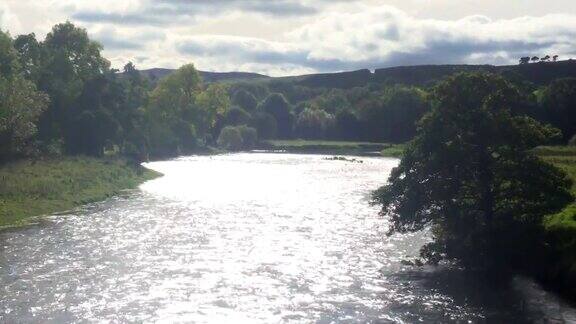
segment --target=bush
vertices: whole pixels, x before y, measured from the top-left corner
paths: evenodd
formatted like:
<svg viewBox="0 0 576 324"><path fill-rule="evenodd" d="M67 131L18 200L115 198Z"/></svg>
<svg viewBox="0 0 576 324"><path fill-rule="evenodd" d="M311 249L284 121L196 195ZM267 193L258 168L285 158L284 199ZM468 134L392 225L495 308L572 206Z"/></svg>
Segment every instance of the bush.
<svg viewBox="0 0 576 324"><path fill-rule="evenodd" d="M226 126L228 127L223 128L218 138L217 142L218 146L224 149L235 151L243 149L243 142L242 135L238 127Z"/></svg>
<svg viewBox="0 0 576 324"><path fill-rule="evenodd" d="M240 131L243 142L243 148L246 149L251 149L255 147L257 143L258 139L258 134L256 129L254 128L243 125L244 126L241 126L237 127Z"/></svg>
<svg viewBox="0 0 576 324"><path fill-rule="evenodd" d="M223 128L217 141L218 146L224 149L233 151L237 151L245 149L251 149L256 145L258 138L256 129L243 125L235 127L229 126Z"/></svg>

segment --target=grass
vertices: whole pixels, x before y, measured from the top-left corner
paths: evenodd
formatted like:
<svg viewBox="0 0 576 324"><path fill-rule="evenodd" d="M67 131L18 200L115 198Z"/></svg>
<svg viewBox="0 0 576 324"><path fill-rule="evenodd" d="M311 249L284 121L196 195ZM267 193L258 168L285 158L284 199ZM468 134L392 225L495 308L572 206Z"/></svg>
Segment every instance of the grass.
<svg viewBox="0 0 576 324"><path fill-rule="evenodd" d="M552 239L555 248L559 254L558 264L553 267L555 272L554 276L559 277L560 282L574 279L561 279L564 278L576 278L576 202L574 202L556 214L547 216L544 221L544 225L546 230ZM571 190L576 197L576 147L561 146L563 147L540 147L534 151L545 160L564 170L570 177L574 181Z"/></svg>
<svg viewBox="0 0 576 324"><path fill-rule="evenodd" d="M30 217L68 210L81 205L106 199L118 193L124 189L134 188L144 181L158 177L158 173L143 168L139 170L120 159L100 159L85 157L66 157L56 159L36 161L20 161L0 166L0 228L26 224Z"/></svg>
<svg viewBox="0 0 576 324"><path fill-rule="evenodd" d="M385 148L381 151L381 155L385 157L391 157L400 158L404 155L405 147L406 149L406 144L390 144Z"/></svg>
<svg viewBox="0 0 576 324"><path fill-rule="evenodd" d="M381 151L383 156L394 157L400 157L403 151L403 145L367 142L341 141L311 140L267 140L261 142L261 148L272 150L281 150L289 152L307 153L316 152L322 153L355 154L377 153Z"/></svg>
<svg viewBox="0 0 576 324"><path fill-rule="evenodd" d="M571 191L576 197L576 147L562 146L564 147L541 147L536 149L535 152L545 160L553 164L567 173L573 181ZM552 230L560 227L573 229L576 235L576 202L570 205L558 214L549 216L546 219L545 224L547 228Z"/></svg>

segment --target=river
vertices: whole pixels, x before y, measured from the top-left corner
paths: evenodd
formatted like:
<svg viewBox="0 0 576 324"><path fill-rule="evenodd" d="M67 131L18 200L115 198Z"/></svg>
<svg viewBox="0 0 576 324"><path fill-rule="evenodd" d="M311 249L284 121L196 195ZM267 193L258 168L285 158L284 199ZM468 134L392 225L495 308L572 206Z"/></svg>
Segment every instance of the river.
<svg viewBox="0 0 576 324"><path fill-rule="evenodd" d="M419 249L429 238L426 232L386 237L388 226L386 218L378 215L378 207L369 205L370 192L384 183L398 159L361 157L362 163L328 160L320 155L245 153L219 156L185 157L169 161L149 163L147 167L164 173L164 177L145 183L138 189L100 203L90 205L66 214L45 217L38 224L0 234L0 323L135 322L194 323L468 323L484 322L511 323L531 322L544 319L562 322L576 321L574 309L527 279L516 278L508 288L495 288L457 269L406 266L400 261L416 257Z"/></svg>

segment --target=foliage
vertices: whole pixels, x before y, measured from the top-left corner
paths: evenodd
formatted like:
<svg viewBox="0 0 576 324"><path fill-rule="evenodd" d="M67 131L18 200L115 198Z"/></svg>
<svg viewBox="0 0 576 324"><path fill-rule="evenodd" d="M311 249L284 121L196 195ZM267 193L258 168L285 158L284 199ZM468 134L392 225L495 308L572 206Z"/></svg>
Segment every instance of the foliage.
<svg viewBox="0 0 576 324"><path fill-rule="evenodd" d="M335 117L323 110L307 108L299 114L296 121L295 130L296 136L307 139L316 139L327 138L330 133L333 132L336 124Z"/></svg>
<svg viewBox="0 0 576 324"><path fill-rule="evenodd" d="M26 35L19 35L14 42L14 46L18 53L20 65L26 78L34 82L38 82L42 68L43 50L42 45L37 41L34 33Z"/></svg>
<svg viewBox="0 0 576 324"><path fill-rule="evenodd" d="M200 109L197 121L195 125L201 133L207 132L216 125L216 121L219 119L224 118L230 108L231 103L227 93L227 89L224 85L218 84L210 84L206 89L198 94L197 102Z"/></svg>
<svg viewBox="0 0 576 324"><path fill-rule="evenodd" d="M255 96L251 93L246 90L242 89L236 91L233 96L232 99L232 103L238 106L243 109L243 110L252 112L256 110L258 103L258 102Z"/></svg>
<svg viewBox="0 0 576 324"><path fill-rule="evenodd" d="M226 124L236 126L241 125L245 125L249 124L251 120L251 116L248 112L241 108L237 107L232 107L228 112L226 116Z"/></svg>
<svg viewBox="0 0 576 324"><path fill-rule="evenodd" d="M0 77L0 119L0 161L5 161L8 157L24 153L31 148L30 139L35 135L37 130L36 123L40 115L44 110L48 102L48 98L43 94L37 91L35 85L19 76L9 79Z"/></svg>
<svg viewBox="0 0 576 324"><path fill-rule="evenodd" d="M150 103L146 108L149 139L148 143L150 151L153 155L163 155L193 149L198 145L197 137L205 142L209 139L210 132L216 125L218 120L224 118L228 111L230 104L226 89L223 85L213 84L204 89L198 72L193 65L189 64L182 67L172 74L161 80L151 94Z"/></svg>
<svg viewBox="0 0 576 324"><path fill-rule="evenodd" d="M218 146L224 149L232 151L237 151L245 149L250 149L254 147L257 141L257 133L256 129L244 125L236 127L228 126L223 128L217 140Z"/></svg>
<svg viewBox="0 0 576 324"><path fill-rule="evenodd" d="M294 121L294 116L291 110L290 105L286 99L282 94L274 93L269 95L261 105L259 110L272 116L275 120L277 124L277 137L285 139L286 138L291 138Z"/></svg>
<svg viewBox="0 0 576 324"><path fill-rule="evenodd" d="M416 134L416 123L429 109L426 97L426 93L416 88L411 88L403 86L393 86L367 98L364 102L360 111L361 119L365 121L364 133L364 137L368 139L377 139L381 141L400 142L404 142L411 139Z"/></svg>
<svg viewBox="0 0 576 324"><path fill-rule="evenodd" d="M568 78L566 79L560 79L553 82L545 89L543 93L542 104L545 110L547 116L550 122L561 130L566 141L576 134L576 78Z"/></svg>
<svg viewBox="0 0 576 324"><path fill-rule="evenodd" d="M31 82L25 79L21 70L16 52L8 35L0 32L0 151L0 162L6 161L8 158L27 153L31 153L34 149L31 144L32 137L36 134L37 128L36 124L41 114L46 108L48 101L47 96L37 90L35 85Z"/></svg>
<svg viewBox="0 0 576 324"><path fill-rule="evenodd" d="M12 40L8 34L3 32L0 29L0 76L7 77L11 77L18 74L20 67L18 61L18 54L14 48Z"/></svg>
<svg viewBox="0 0 576 324"><path fill-rule="evenodd" d="M245 125L242 125L237 127L239 130L242 138L243 146L244 149L251 149L255 147L258 141L258 135L257 130L251 127L249 127Z"/></svg>
<svg viewBox="0 0 576 324"><path fill-rule="evenodd" d="M569 191L570 181L563 172L539 159L527 150L557 134L551 130L526 117L514 117L509 110L518 100L517 90L502 78L488 74L461 74L450 78L436 88L433 94L435 105L432 111L422 119L417 137L407 146L402 162L390 175L390 184L379 189L374 195L375 202L383 206L382 213L391 216L391 232L414 232L431 225L434 241L422 248L422 257L433 263L445 258L458 261L465 266L472 267L480 265L488 268L505 265L516 265L528 261L529 257L542 250L541 236L543 216L560 210L573 199Z"/></svg>
<svg viewBox="0 0 576 324"><path fill-rule="evenodd" d="M256 128L260 137L264 139L273 139L277 137L277 130L278 128L276 119L271 114L265 113L260 112L255 115L254 120L252 126Z"/></svg>

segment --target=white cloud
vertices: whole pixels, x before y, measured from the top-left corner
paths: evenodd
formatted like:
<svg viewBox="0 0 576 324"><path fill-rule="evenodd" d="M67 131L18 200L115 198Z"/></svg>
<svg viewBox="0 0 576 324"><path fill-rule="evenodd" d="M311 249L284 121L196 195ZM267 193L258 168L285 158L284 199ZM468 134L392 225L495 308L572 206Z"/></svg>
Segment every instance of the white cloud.
<svg viewBox="0 0 576 324"><path fill-rule="evenodd" d="M282 42L237 37L211 36L191 37L176 44L181 53L199 57L215 57L227 62L273 64L286 67L295 66L317 71L334 71L361 68L374 68L406 64L466 63L487 63L504 64L515 63L520 56L529 55L558 54L566 58L576 54L576 16L559 14L536 17L524 17L512 19L493 20L487 17L477 15L455 20L418 19L392 7L384 6L375 7L365 6L355 12L330 12L287 34Z"/></svg>
<svg viewBox="0 0 576 324"><path fill-rule="evenodd" d="M395 65L438 63L477 63L500 64L515 63L520 56L529 55L560 54L562 58L576 56L576 4L570 1L558 0L564 4L562 14L553 3L545 7L537 0L522 1L522 5L492 0L470 0L465 3L455 0L363 0L347 1L325 0L209 0L101 0L97 1L79 0L5 0L0 6L0 27L11 30L12 34L34 32L42 39L52 25L69 19L88 30L91 36L105 45L105 54L118 68L129 60L135 61L140 68L161 67L175 67L192 61L201 69L217 71L249 71L279 75L384 67ZM450 14L438 14L447 6L459 8ZM523 12L525 16L515 17L514 12ZM474 9L480 2L486 5L479 9ZM553 12L546 12L544 8L554 8Z"/></svg>
<svg viewBox="0 0 576 324"><path fill-rule="evenodd" d="M21 24L18 18L15 14L11 12L10 7L7 6L7 4L0 3L0 29L5 30L11 30L17 33L21 30Z"/></svg>

